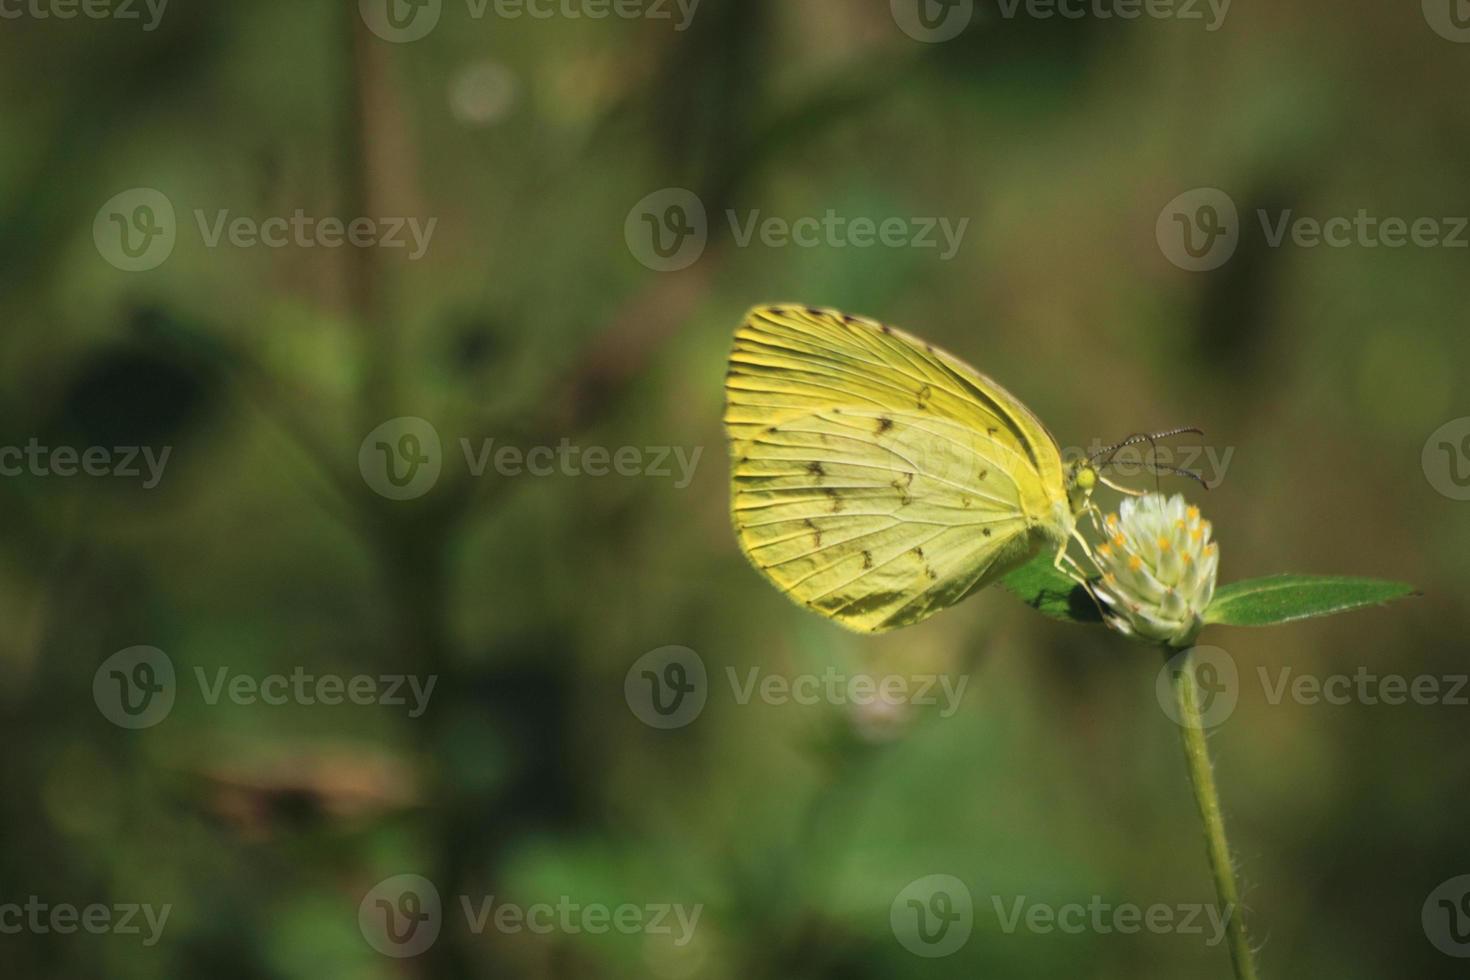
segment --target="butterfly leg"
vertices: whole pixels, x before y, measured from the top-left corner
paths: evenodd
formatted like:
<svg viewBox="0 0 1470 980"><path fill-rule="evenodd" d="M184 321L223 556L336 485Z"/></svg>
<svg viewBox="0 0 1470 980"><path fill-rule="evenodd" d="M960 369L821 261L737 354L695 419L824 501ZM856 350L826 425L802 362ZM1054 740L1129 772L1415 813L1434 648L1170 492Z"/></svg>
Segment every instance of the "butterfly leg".
<svg viewBox="0 0 1470 980"><path fill-rule="evenodd" d="M1147 491L1133 489L1117 484L1099 473L1098 478L1099 482L1110 488L1130 496L1138 497L1146 495Z"/></svg>
<svg viewBox="0 0 1470 980"><path fill-rule="evenodd" d="M1054 566L1059 572L1081 585L1093 601L1102 619L1106 622L1106 613L1085 570L1068 552L1069 541L1057 549ZM1091 549L1084 537L1074 527L1070 535L1080 543L1085 554L1097 565Z"/></svg>

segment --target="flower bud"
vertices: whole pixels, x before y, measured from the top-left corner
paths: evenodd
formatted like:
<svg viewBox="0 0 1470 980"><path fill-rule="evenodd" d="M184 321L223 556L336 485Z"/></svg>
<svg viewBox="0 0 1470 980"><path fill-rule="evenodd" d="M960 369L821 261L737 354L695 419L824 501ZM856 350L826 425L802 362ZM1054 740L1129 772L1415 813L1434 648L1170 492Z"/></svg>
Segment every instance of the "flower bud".
<svg viewBox="0 0 1470 980"><path fill-rule="evenodd" d="M1124 500L1116 514L1108 515L1103 524L1107 539L1095 549L1095 560L1103 577L1096 585L1097 596L1106 604L1109 624L1116 630L1145 640L1180 647L1188 646L1203 626L1203 613L1213 598L1218 566L1218 547L1211 540L1211 523L1203 520L1197 507L1187 505L1180 494L1167 498L1157 493Z"/></svg>

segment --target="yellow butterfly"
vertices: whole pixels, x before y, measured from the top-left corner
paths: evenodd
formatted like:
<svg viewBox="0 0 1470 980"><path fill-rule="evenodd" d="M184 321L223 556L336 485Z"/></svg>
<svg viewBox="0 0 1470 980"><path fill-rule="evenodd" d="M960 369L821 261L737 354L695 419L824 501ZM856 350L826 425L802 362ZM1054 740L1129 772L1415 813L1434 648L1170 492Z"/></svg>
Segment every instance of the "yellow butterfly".
<svg viewBox="0 0 1470 980"><path fill-rule="evenodd" d="M1082 583L1088 578L1066 552L1070 539L1088 545L1076 529L1077 517L1088 508L1099 474L1086 459L1064 464L1057 442L1036 416L1004 388L957 358L898 329L831 310L785 305L755 308L736 332L727 376L725 421L732 458L732 517L740 546L756 567L791 599L858 632L879 632L919 622L994 581L1048 548L1056 550L1055 566Z"/></svg>

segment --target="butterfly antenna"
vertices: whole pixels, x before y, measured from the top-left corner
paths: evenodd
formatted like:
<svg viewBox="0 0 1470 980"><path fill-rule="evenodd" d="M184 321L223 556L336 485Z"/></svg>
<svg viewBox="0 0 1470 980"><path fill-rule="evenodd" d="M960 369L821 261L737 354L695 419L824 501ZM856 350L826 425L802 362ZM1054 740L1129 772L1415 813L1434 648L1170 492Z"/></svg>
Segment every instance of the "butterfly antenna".
<svg viewBox="0 0 1470 980"><path fill-rule="evenodd" d="M1159 464L1153 464L1155 468L1156 480L1160 473L1166 473L1189 478L1194 480L1200 484L1207 492L1211 487L1201 474L1191 470Z"/></svg>
<svg viewBox="0 0 1470 980"><path fill-rule="evenodd" d="M1096 463L1096 468L1103 469L1110 465L1121 450L1145 442L1150 444L1150 455L1146 463L1153 469L1156 479L1156 491L1161 493L1160 476L1165 473L1183 476L1196 480L1208 491L1210 485L1196 472L1156 463L1157 441L1185 434L1205 435L1203 430L1194 426L1184 426L1156 433L1134 433L1115 445L1099 451L1087 458L1090 466L1101 457L1107 457L1100 463Z"/></svg>

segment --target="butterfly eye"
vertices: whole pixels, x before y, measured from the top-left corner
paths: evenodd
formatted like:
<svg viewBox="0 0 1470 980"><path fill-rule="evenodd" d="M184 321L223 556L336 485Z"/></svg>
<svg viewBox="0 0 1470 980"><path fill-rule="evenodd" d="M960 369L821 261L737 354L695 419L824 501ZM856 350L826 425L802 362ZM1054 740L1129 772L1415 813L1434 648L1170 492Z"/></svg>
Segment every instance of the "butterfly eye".
<svg viewBox="0 0 1470 980"><path fill-rule="evenodd" d="M1097 480L1097 475L1095 470L1090 467L1082 468L1077 474L1076 479L1076 484L1078 488L1084 491L1090 491L1095 487Z"/></svg>

